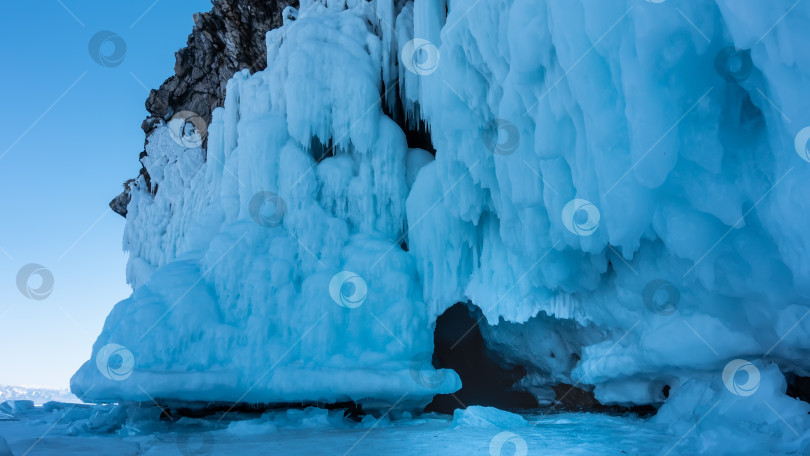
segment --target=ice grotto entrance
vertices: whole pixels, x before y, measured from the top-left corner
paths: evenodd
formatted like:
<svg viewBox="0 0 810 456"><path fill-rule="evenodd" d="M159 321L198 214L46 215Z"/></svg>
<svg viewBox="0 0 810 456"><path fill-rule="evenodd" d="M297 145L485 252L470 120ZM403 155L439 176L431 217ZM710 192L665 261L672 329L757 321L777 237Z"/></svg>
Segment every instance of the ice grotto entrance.
<svg viewBox="0 0 810 456"><path fill-rule="evenodd" d="M437 395L425 410L450 414L456 409L474 405L490 406L512 411L525 411L529 409L543 409L548 412L573 411L605 413L622 415L629 413L641 416L650 416L656 413L658 404L626 406L600 403L589 386L558 382L538 385L530 392L517 386L530 369L537 373L538 366L516 364L505 360L504 356L488 346L485 340L486 328L483 334L480 326L487 324L479 307L469 303L457 303L438 317L434 334L433 367L453 369L459 376L463 387L455 393ZM668 396L669 385L664 386L663 397ZM565 336L575 342L574 334L569 333ZM548 398L534 396L539 392ZM574 357L580 359L575 350Z"/></svg>
<svg viewBox="0 0 810 456"><path fill-rule="evenodd" d="M434 352L433 361L434 367L453 369L461 377L462 387L457 393L437 395L425 410L451 414L456 409L474 405L490 406L508 410L519 410L539 407L536 399L528 392L516 390L514 386L527 372L521 366L510 366L500 361L486 346L479 327L479 322L483 321L481 309L471 304L457 303L438 317L434 334Z"/></svg>

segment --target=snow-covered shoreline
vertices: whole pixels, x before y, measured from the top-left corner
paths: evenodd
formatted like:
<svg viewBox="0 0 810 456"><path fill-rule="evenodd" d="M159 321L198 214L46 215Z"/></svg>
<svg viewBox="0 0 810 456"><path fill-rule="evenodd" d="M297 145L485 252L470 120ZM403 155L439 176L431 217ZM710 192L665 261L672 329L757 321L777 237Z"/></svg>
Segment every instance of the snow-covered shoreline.
<svg viewBox="0 0 810 456"><path fill-rule="evenodd" d="M39 387L0 385L0 403L10 400L29 400L38 405L53 401L68 403L80 403L81 401L71 393L69 389L59 389Z"/></svg>

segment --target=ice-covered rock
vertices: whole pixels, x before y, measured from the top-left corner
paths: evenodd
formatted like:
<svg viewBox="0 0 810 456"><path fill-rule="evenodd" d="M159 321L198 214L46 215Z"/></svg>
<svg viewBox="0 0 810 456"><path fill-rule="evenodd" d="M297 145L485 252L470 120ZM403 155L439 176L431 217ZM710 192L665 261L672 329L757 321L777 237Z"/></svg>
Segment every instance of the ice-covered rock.
<svg viewBox="0 0 810 456"><path fill-rule="evenodd" d="M522 416L492 407L472 406L463 409L459 409L455 410L452 423L454 427L462 426L473 427L494 427L508 429L513 429L528 426L528 423Z"/></svg>
<svg viewBox="0 0 810 456"><path fill-rule="evenodd" d="M414 358L432 350L431 318L424 304L414 261L395 241L404 233L408 148L403 131L383 113L380 104L380 40L367 26L369 10L365 4L351 10L303 9L294 24L268 33L269 69L252 76L242 72L229 82L225 109L216 111L208 132L208 150L202 150L200 141L183 137L183 126L161 125L150 135L143 162L151 180L148 186L143 176L132 184L125 241L131 256L127 275L137 292L117 306L94 350L94 359L77 373L71 386L83 399L101 401L167 399L229 402L376 401L426 404L434 394L456 391L461 385L453 371L435 371L429 365L412 368ZM333 138L331 155L317 163L309 153L313 138Z"/></svg>
<svg viewBox="0 0 810 456"><path fill-rule="evenodd" d="M481 1L341 2L301 1L297 15L266 35L268 69L229 80L224 106L202 130L157 124L149 137L144 175L131 184L124 246L130 253L128 276L135 293L114 308L87 362L72 380L73 391L86 400L179 400L269 402L354 400L395 405L458 389L458 377L421 361L431 353L434 319L454 303L470 301L484 312L488 344L530 372L529 389L560 381L588 387L606 404L665 403L658 418L680 424L699 443L725 424L711 415L741 405L731 428L780 434L762 443L762 451L799 451L808 444L806 404L786 397L784 374L810 375L810 239L807 235L810 99L801 95L810 85L810 5L801 2L520 0ZM407 133L423 122L429 127L435 160L409 146Z"/></svg>
<svg viewBox="0 0 810 456"><path fill-rule="evenodd" d="M234 421L229 424L227 430L228 432L239 436L264 435L272 433L277 431L277 427L274 423L261 419L252 420Z"/></svg>
<svg viewBox="0 0 810 456"><path fill-rule="evenodd" d="M33 401L27 400L7 400L0 404L0 420L12 420L33 410L35 405Z"/></svg>

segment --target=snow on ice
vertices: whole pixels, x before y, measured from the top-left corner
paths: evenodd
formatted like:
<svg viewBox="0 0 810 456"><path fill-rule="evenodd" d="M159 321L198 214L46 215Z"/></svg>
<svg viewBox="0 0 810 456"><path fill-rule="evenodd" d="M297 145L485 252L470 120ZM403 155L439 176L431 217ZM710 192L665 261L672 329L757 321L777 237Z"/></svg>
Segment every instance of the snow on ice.
<svg viewBox="0 0 810 456"><path fill-rule="evenodd" d="M157 407L142 409L111 406L50 403L18 415L18 420L1 422L8 441L0 440L0 454L62 455L69 454L128 455L170 455L174 456L267 454L328 456L352 454L407 455L526 455L531 454L570 455L618 454L647 455L675 445L676 437L667 435L661 427L634 417L613 417L601 415L562 414L524 418L494 409L457 412L460 416L481 413L490 421L468 421L462 425L445 415L430 414L415 416L393 412L383 417L368 417L360 422L345 419L342 412L315 408L269 411L257 416L234 413L201 419L185 418L175 421L160 420ZM115 432L104 431L115 427ZM4 443L9 446L4 454Z"/></svg>

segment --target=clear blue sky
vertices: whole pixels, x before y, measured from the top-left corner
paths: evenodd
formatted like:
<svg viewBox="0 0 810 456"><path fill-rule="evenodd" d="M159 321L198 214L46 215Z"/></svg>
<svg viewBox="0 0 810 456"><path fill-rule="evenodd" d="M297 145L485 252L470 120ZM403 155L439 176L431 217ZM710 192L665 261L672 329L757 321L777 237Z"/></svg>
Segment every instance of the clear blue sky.
<svg viewBox="0 0 810 456"><path fill-rule="evenodd" d="M140 126L146 115L144 104L149 88L157 87L174 72L174 52L184 46L192 27L192 13L211 9L210 0L134 0L113 2L97 0L36 0L7 3L0 18L0 104L2 111L0 122L0 384L67 387L71 374L90 356L90 348L114 304L131 293L125 282L126 256L120 245L125 220L108 209L108 201L121 191L123 182L139 173L138 155L145 141ZM54 278L53 292L44 300L29 300L17 289L16 276L22 266L36 262L50 269ZM124 39L127 49L122 64L107 68L94 62L87 47L92 37L101 30L110 30Z"/></svg>

